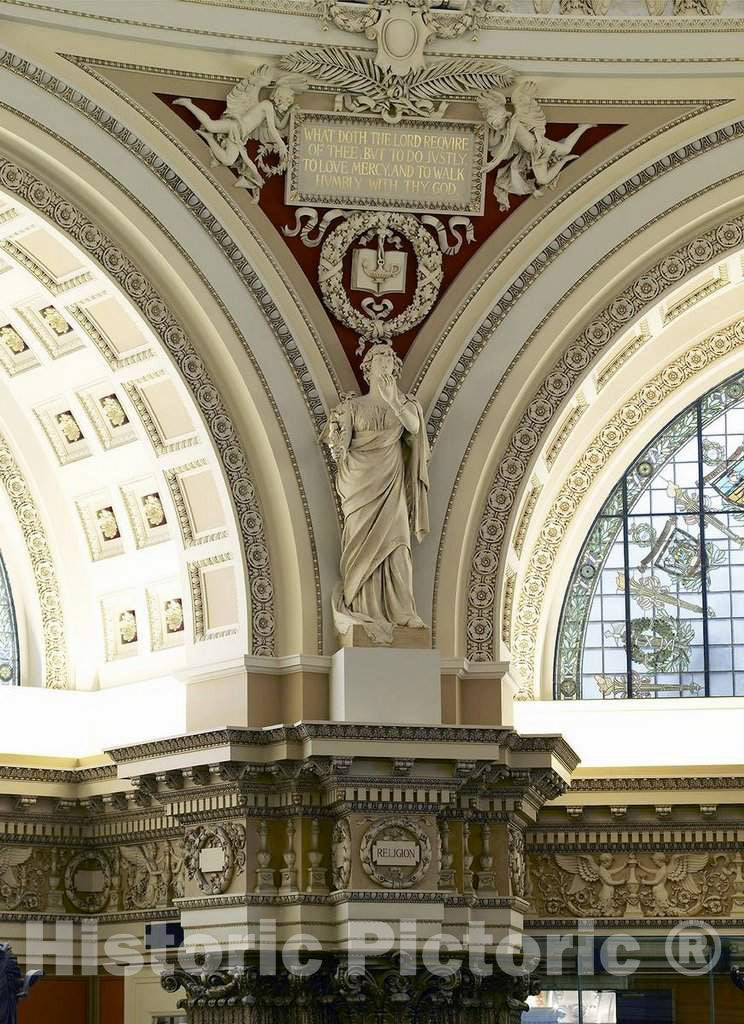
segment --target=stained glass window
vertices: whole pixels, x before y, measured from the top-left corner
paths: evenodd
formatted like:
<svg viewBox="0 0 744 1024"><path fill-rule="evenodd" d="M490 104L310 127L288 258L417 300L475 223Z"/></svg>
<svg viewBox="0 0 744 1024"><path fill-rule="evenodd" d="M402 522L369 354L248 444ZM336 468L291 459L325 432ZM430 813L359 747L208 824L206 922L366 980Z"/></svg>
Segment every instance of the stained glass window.
<svg viewBox="0 0 744 1024"><path fill-rule="evenodd" d="M744 695L744 376L742 372L707 393L674 419L633 462L611 493L594 523L576 561L562 611L555 658L555 695L557 699L651 698Z"/></svg>
<svg viewBox="0 0 744 1024"><path fill-rule="evenodd" d="M20 681L17 624L9 581L3 560L0 555L0 685L18 685Z"/></svg>

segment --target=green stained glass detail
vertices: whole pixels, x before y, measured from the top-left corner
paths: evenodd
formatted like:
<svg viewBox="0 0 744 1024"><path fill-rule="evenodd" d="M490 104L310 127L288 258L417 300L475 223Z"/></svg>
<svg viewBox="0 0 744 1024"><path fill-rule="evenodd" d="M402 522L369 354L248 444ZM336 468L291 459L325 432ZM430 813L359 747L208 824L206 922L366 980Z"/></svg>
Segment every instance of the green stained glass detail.
<svg viewBox="0 0 744 1024"><path fill-rule="evenodd" d="M706 695L744 695L744 373L720 384L679 414L639 453L608 496L578 555L563 605L555 658L555 695L557 699L655 698Z"/></svg>
<svg viewBox="0 0 744 1024"><path fill-rule="evenodd" d="M17 685L19 681L19 659L17 626L15 613L9 581L5 566L0 555L0 686L9 685Z"/></svg>

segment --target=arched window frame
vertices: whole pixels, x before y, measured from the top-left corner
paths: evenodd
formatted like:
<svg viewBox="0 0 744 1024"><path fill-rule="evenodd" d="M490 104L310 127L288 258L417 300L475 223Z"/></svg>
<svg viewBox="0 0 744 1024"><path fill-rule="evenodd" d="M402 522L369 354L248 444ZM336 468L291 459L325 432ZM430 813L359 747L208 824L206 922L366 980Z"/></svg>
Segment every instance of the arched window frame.
<svg viewBox="0 0 744 1024"><path fill-rule="evenodd" d="M744 568L744 490L741 505L726 500L715 485L738 464L744 469L744 372L740 372L702 395L671 420L634 459L612 489L590 529L577 557L563 603L555 647L554 692L555 699L744 695L744 662L737 673L734 649L744 645L735 643L732 607L731 687L728 693L721 692L720 681L725 672L718 674L711 668L710 624L712 620L710 572L720 566L710 564L720 532L714 524L736 516L741 528L742 572ZM678 586L655 600L643 597L646 608L638 608L638 582L632 576L642 563L634 564L630 526L638 527L645 514L636 512L640 500L652 490L665 471L676 470L675 457L696 439L697 470L694 482L679 488L686 495L669 495L673 510L645 515L649 521L650 576L645 578L660 580L653 552L660 533L654 529L656 519L685 520L697 533L700 594L688 599ZM657 677L672 674L652 670L641 672L633 654L639 651L637 635L660 642L656 622L663 619L668 625L672 616L664 616L665 607L675 609L675 601L682 632L701 632L702 643L689 642L688 647L703 650L703 665L687 673L681 659L673 671L680 677L677 691L667 682L660 684ZM604 616L600 621L603 634L600 645L590 650L602 652L602 672L594 674L597 692L586 693L586 677L593 673L584 671L588 627L598 625L590 617L597 596L621 596L624 606L622 643L612 650L611 671L605 671L605 654L608 650ZM742 426L737 432L742 451L725 450L726 458L712 466L706 446L713 440L705 432L733 411L742 413ZM625 582L616 595L599 594L609 571ZM698 603L698 621L684 617L690 610L678 605ZM617 549L621 537L622 565L608 565ZM705 507L713 489L717 491L719 506ZM618 646L622 653L623 666L616 666ZM689 490L695 493L695 508L689 505ZM665 626L673 649L673 629Z"/></svg>
<svg viewBox="0 0 744 1024"><path fill-rule="evenodd" d="M8 572L1 554L0 555L0 686L15 685L20 685L20 649L17 617Z"/></svg>

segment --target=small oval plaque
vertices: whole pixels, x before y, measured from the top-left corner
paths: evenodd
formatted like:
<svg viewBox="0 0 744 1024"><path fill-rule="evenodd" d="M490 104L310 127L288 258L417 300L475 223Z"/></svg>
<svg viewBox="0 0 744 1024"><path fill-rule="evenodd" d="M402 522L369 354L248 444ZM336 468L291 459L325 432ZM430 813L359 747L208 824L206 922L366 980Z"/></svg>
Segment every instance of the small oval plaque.
<svg viewBox="0 0 744 1024"><path fill-rule="evenodd" d="M418 34L410 21L400 18L390 18L385 24L382 34L382 44L389 54L398 59L403 59L411 55L416 50L418 39Z"/></svg>

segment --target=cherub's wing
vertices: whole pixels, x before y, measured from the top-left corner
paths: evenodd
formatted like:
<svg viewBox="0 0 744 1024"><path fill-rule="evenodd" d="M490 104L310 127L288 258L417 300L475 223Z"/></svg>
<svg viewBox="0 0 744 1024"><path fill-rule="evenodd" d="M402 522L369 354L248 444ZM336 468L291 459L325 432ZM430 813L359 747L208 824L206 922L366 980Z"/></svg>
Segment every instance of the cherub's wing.
<svg viewBox="0 0 744 1024"><path fill-rule="evenodd" d="M544 133L547 124L547 120L543 110L528 90L530 85L529 80L520 80L513 88L511 97L518 116L522 123L540 134Z"/></svg>
<svg viewBox="0 0 744 1024"><path fill-rule="evenodd" d="M495 111L504 114L506 106L506 97L504 93L496 90L492 90L488 93L483 94L477 98L477 104L482 113L487 116Z"/></svg>
<svg viewBox="0 0 744 1024"><path fill-rule="evenodd" d="M677 854L672 857L669 875L670 881L681 883L682 887L688 892L695 895L700 892L700 888L696 880L692 876L706 867L709 860L709 854Z"/></svg>
<svg viewBox="0 0 744 1024"><path fill-rule="evenodd" d="M709 861L709 854L705 853L700 853L696 854L690 854L686 856L688 873L691 874L697 873L705 869Z"/></svg>
<svg viewBox="0 0 744 1024"><path fill-rule="evenodd" d="M148 859L141 847L120 847L121 856L126 863L141 870L147 870L149 867Z"/></svg>
<svg viewBox="0 0 744 1024"><path fill-rule="evenodd" d="M12 846L0 847L0 881L4 880L8 884L13 887L17 887L19 883L13 869L27 862L30 858L33 851L30 849L19 848Z"/></svg>
<svg viewBox="0 0 744 1024"><path fill-rule="evenodd" d="M19 866L29 860L33 851L30 849L20 848L12 846L0 847L0 876L6 870L13 867Z"/></svg>
<svg viewBox="0 0 744 1024"><path fill-rule="evenodd" d="M555 859L558 866L575 877L569 890L570 895L576 893L588 883L597 881L599 877L597 866L592 856L582 854L575 856L562 855L556 854Z"/></svg>
<svg viewBox="0 0 744 1024"><path fill-rule="evenodd" d="M226 114L238 118L254 107L259 101L261 88L269 84L271 80L271 69L266 65L262 65L256 69L248 76L240 81L228 94L226 98Z"/></svg>

